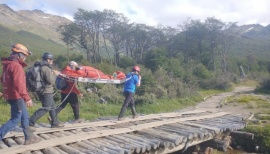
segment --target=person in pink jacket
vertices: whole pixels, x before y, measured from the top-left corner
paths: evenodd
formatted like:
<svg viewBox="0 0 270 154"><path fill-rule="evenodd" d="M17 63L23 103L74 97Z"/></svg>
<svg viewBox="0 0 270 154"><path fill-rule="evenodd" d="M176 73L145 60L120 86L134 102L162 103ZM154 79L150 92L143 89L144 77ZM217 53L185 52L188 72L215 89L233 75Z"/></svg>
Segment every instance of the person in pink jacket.
<svg viewBox="0 0 270 154"><path fill-rule="evenodd" d="M62 109L63 109L66 107L67 103L70 103L71 106L73 111L75 120L74 123L80 123L84 121L84 120L80 118L79 109L80 108L79 103L78 96L83 97L83 95L78 89L76 86L77 83L73 80L69 79L66 79L66 81L68 85L66 89L62 90L61 91L61 102L62 104L55 110L57 115ZM80 68L76 62L74 61L70 61L68 66L65 67L69 67L73 70L80 70Z"/></svg>

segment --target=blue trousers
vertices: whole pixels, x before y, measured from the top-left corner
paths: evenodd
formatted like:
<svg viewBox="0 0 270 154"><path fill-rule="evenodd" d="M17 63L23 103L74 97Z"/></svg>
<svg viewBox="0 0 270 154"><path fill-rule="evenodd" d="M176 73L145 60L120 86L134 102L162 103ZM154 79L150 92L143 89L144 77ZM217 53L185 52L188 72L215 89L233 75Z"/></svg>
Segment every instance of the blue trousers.
<svg viewBox="0 0 270 154"><path fill-rule="evenodd" d="M17 126L20 121L24 133L25 139L26 140L31 139L33 136L33 132L30 130L29 125L29 116L25 103L26 102L22 99L19 99L15 100L8 100L9 105L10 103L11 109L11 116L10 120L5 123L0 129L0 139L2 140L6 134Z"/></svg>

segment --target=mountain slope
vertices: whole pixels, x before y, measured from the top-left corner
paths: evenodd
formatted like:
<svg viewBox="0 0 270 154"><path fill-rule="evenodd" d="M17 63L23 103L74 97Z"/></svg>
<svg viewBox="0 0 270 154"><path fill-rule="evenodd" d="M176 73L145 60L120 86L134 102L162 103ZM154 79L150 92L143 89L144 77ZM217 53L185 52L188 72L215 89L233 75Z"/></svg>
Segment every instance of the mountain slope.
<svg viewBox="0 0 270 154"><path fill-rule="evenodd" d="M71 21L63 17L47 14L39 10L28 11L28 10L15 11L13 10L5 4L0 4L0 24L14 31L21 31L19 30L27 31L42 37L46 39L50 39L58 43L63 43L60 38L60 36L58 32L57 31L57 27L60 25L67 24L71 22Z"/></svg>
<svg viewBox="0 0 270 154"><path fill-rule="evenodd" d="M18 43L18 42L23 44L27 46L28 49L32 51L34 56L37 57L41 57L41 54L46 51L52 52L56 54L66 54L67 50L66 47L60 44L53 41L54 40L49 40L42 38L42 37L26 31L22 30L15 32L11 30L0 25L0 49L4 50L5 51L10 51L11 44Z"/></svg>

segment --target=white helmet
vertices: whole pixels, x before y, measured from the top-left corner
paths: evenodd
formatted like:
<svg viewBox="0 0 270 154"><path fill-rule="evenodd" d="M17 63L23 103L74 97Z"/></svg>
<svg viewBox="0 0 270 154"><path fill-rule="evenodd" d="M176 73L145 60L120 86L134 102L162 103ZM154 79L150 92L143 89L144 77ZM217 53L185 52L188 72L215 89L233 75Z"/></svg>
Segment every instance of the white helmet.
<svg viewBox="0 0 270 154"><path fill-rule="evenodd" d="M69 64L71 66L78 66L78 64L74 61L70 61Z"/></svg>

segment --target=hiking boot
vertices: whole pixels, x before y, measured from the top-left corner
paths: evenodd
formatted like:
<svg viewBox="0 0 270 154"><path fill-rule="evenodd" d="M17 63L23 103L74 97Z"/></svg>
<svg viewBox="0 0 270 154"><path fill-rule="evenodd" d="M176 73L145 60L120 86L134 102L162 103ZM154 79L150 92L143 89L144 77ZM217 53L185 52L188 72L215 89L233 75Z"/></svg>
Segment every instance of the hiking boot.
<svg viewBox="0 0 270 154"><path fill-rule="evenodd" d="M25 140L24 145L27 145L37 143L41 141L41 138L37 137L32 137L31 139Z"/></svg>
<svg viewBox="0 0 270 154"><path fill-rule="evenodd" d="M85 121L85 119L79 118L80 119L76 119L73 123L81 123Z"/></svg>
<svg viewBox="0 0 270 154"><path fill-rule="evenodd" d="M137 114L135 115L133 115L133 119L135 119L139 117L139 115Z"/></svg>
<svg viewBox="0 0 270 154"><path fill-rule="evenodd" d="M125 119L124 117L120 117L122 118L118 118L118 121L121 121Z"/></svg>
<svg viewBox="0 0 270 154"><path fill-rule="evenodd" d="M36 130L35 126L29 126L29 129L33 132L37 131Z"/></svg>
<svg viewBox="0 0 270 154"><path fill-rule="evenodd" d="M56 125L51 125L51 128L63 128L65 125L62 123L60 123Z"/></svg>

